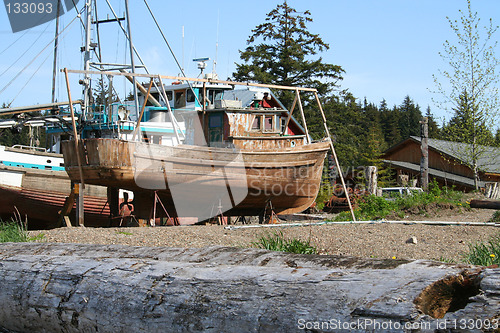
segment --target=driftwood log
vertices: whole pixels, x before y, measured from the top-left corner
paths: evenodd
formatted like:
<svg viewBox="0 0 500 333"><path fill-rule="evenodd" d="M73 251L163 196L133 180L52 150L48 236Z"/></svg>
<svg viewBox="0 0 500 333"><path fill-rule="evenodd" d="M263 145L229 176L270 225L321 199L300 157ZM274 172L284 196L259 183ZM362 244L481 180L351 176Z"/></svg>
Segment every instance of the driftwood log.
<svg viewBox="0 0 500 333"><path fill-rule="evenodd" d="M498 200L480 200L474 199L470 201L470 207L473 208L492 209L500 210L500 201Z"/></svg>
<svg viewBox="0 0 500 333"><path fill-rule="evenodd" d="M0 330L19 332L284 332L368 331L375 330L400 332L413 328L425 330L451 328L468 325L482 329L500 319L500 269L469 267L420 260L362 259L340 256L298 255L254 249L215 247L200 249L158 248L68 244L8 243L0 245Z"/></svg>

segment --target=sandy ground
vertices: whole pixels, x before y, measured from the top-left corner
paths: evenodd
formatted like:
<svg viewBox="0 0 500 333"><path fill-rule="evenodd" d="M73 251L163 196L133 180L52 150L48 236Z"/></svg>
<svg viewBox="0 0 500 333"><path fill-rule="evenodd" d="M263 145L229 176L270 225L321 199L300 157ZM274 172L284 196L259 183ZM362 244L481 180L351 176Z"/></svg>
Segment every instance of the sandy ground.
<svg viewBox="0 0 500 333"><path fill-rule="evenodd" d="M477 226L459 225L436 225L412 224L409 220L456 222L488 222L495 210L485 210L473 209L469 211L439 211L432 217L413 215L403 219L411 224L397 223L351 224L288 227L258 228L249 228L230 230L218 225L166 227L120 228L85 228L77 227L38 231L29 231L30 236L38 236L38 241L49 242L83 243L96 244L124 244L134 246L201 247L216 245L239 247L249 247L262 236L275 231L282 231L285 237L309 240L323 254L332 254L349 255L367 258L394 258L444 260L463 263L463 254L468 251L469 245L479 241L487 241L491 236L500 234L500 228L490 224ZM412 237L416 237L416 244L406 242Z"/></svg>

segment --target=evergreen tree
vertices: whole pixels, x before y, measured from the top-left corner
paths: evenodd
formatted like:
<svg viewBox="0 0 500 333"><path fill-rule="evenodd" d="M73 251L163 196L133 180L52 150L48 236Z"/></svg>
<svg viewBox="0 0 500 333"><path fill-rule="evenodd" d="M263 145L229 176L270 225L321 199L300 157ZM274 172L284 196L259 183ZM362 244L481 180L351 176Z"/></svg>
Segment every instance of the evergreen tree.
<svg viewBox="0 0 500 333"><path fill-rule="evenodd" d="M450 120L447 125L443 127L443 136L446 140L467 143L468 147L457 147L457 151L471 168L473 170L476 188L478 188L477 183L479 180L479 170L480 168L479 161L485 153L491 151L486 147L494 145L495 140L484 119L477 110L478 107L469 96L466 90L460 96L458 105L454 110L454 115Z"/></svg>
<svg viewBox="0 0 500 333"><path fill-rule="evenodd" d="M244 63L237 65L233 78L238 81L250 81L262 83L292 86L296 85L317 88L319 95L326 95L331 92L337 81L341 79L343 70L340 66L324 63L321 57L313 59L318 53L329 49L329 45L324 42L318 34L313 34L307 30L307 23L312 22L311 14L308 10L300 14L285 1L268 13L265 22L256 27L247 41L248 46L244 51L240 51L240 56ZM291 105L294 97L292 92L279 92L277 97L287 106Z"/></svg>
<svg viewBox="0 0 500 333"><path fill-rule="evenodd" d="M500 147L500 128L497 128L495 135L494 144L496 147Z"/></svg>
<svg viewBox="0 0 500 333"><path fill-rule="evenodd" d="M388 109L384 99L381 104L380 110L381 116L381 124L385 139L385 142L389 145L387 146L392 146L400 142L402 139L401 133L399 127L400 118L401 118L398 108Z"/></svg>
<svg viewBox="0 0 500 333"><path fill-rule="evenodd" d="M399 129L400 127L400 134L403 140L407 139L411 136L420 136L420 123L422 116L419 106L414 104L413 100L408 96L406 96L402 104L399 108L400 116Z"/></svg>
<svg viewBox="0 0 500 333"><path fill-rule="evenodd" d="M426 112L426 116L428 120L428 130L429 138L438 139L440 138L440 130L438 125L432 113L431 114L431 109L428 105Z"/></svg>

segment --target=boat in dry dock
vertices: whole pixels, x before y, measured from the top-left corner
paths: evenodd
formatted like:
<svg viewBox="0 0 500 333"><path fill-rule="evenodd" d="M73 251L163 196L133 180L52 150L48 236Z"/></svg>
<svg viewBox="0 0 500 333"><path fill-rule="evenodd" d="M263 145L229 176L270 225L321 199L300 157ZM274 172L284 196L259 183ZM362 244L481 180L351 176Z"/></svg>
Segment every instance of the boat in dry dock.
<svg viewBox="0 0 500 333"><path fill-rule="evenodd" d="M221 214L232 216L261 215L270 212L288 214L303 211L313 203L319 190L324 159L330 147L329 139L312 143L305 128L298 123L292 115L293 110L287 110L277 99L269 88L251 84L243 89L234 89L235 83L206 79L191 79L198 84L177 84L161 87L169 104L156 107L156 112L174 112L185 120L186 127L185 139L178 145L163 145L161 136L145 133L138 135L136 141L107 138L92 138L79 140L77 151L73 140L62 142L65 167L72 181L134 191L135 212L140 217L147 219L157 199L162 203L167 215L177 217L197 217L199 221ZM147 102L149 94L141 97L142 104ZM300 96L295 101L301 111ZM189 93L195 96L189 105ZM187 82L188 78L175 78ZM188 99L179 103L180 97ZM217 96L211 101L208 96Z"/></svg>
<svg viewBox="0 0 500 333"><path fill-rule="evenodd" d="M86 17L85 44L82 48L84 63L83 70L65 70L68 97L67 108L45 112L44 121L51 138L49 146L64 155L64 167L72 183L79 185L77 217L79 224L83 224L85 194L83 185L104 186L110 217L116 219L120 213L120 193L127 193L133 208L132 214L140 220L155 221L158 217L187 218L203 221L220 215L231 216L264 215L272 213L288 214L304 210L313 203L320 187L324 159L329 149L334 152L316 89L245 83L219 80L215 71L203 75L206 58L199 59L200 77L191 79L184 76L151 75L144 65L134 66L135 49L130 38L130 24L127 24L130 53L130 64L105 63L98 57L94 59L92 54L101 44L92 42L91 24L101 22L93 15L91 1L87 1L81 11ZM308 131L300 97L301 92L314 94L325 128L325 139L316 142L312 141ZM126 77L133 87L133 100L113 100L113 77ZM84 91L82 101L73 103L68 75L78 74ZM296 93L292 107L285 107L273 93L280 88ZM108 90L99 92L100 104L94 97L91 83L99 81L104 88L103 80L107 80ZM125 30L108 2L115 19L104 19L101 23L116 22L124 33ZM56 127L50 123L55 116L61 118ZM300 112L300 123L293 115ZM145 69L146 73L136 73L139 68Z"/></svg>

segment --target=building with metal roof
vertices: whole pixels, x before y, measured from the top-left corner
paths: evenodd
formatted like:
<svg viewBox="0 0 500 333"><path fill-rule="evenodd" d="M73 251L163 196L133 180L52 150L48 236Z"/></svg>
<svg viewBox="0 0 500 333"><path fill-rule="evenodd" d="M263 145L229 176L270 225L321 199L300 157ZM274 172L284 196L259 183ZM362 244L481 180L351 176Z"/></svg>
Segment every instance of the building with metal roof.
<svg viewBox="0 0 500 333"><path fill-rule="evenodd" d="M433 139L428 139L429 155L429 177L437 180L441 185L454 186L458 189L465 190L474 190L474 175L471 165L471 157L472 145L464 143ZM421 138L413 136L388 149L383 155L384 163L397 171L398 176L402 176L419 181L420 175L421 147ZM496 147L480 146L477 148L480 152L478 160L479 177L480 179L479 185L482 189L490 182L500 182L500 148Z"/></svg>

